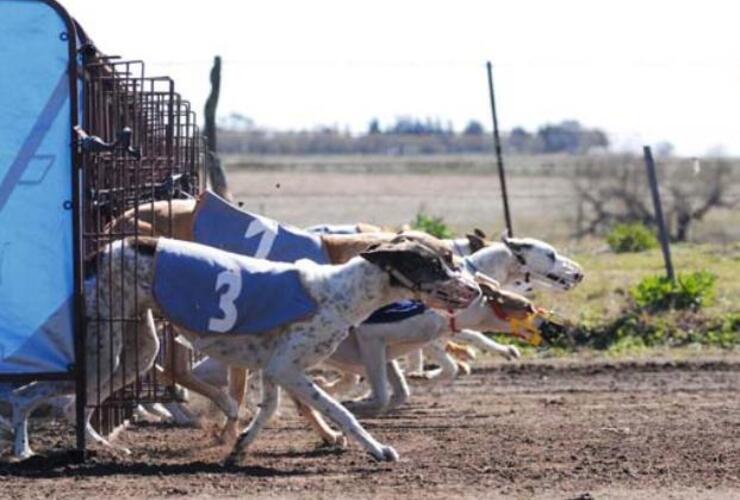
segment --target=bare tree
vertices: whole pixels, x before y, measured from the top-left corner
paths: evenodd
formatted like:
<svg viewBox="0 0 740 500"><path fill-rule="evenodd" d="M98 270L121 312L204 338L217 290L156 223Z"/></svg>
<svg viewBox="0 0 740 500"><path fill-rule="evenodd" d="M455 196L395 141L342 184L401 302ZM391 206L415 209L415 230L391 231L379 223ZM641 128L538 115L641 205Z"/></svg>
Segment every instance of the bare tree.
<svg viewBox="0 0 740 500"><path fill-rule="evenodd" d="M650 200L644 168L636 157L622 157L618 163L593 161L578 168L574 181L574 188L578 196L579 210L579 224L575 236L580 237L590 234L602 234L617 223L637 222L654 227L656 223ZM693 168L685 160L658 165L661 192L665 194L663 201L667 227L672 240L685 241L689 238L692 225L701 220L714 208L732 208L740 204L740 198L731 192L733 172L732 165L726 160L707 161L700 169Z"/></svg>

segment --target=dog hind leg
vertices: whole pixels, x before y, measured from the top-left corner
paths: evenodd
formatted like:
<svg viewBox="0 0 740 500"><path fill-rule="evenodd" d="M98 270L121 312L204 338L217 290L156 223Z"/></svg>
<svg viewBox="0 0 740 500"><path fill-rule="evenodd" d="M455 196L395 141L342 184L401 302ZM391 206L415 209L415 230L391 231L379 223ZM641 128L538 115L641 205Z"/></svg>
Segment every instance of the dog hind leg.
<svg viewBox="0 0 740 500"><path fill-rule="evenodd" d="M230 454L226 460L226 464L234 464L242 460L245 456L247 449L273 415L279 406L280 394L280 389L269 377L263 374L262 383L263 398L262 403L246 429L240 434Z"/></svg>
<svg viewBox="0 0 740 500"><path fill-rule="evenodd" d="M499 354L508 360L517 359L521 357L518 349L514 346L501 344L490 339L480 332L472 330L463 329L453 337L457 340L465 341L482 350Z"/></svg>
<svg viewBox="0 0 740 500"><path fill-rule="evenodd" d="M276 371L270 374L275 382L285 389L294 397L305 404L317 410L324 416L338 425L345 435L351 436L356 440L377 460L390 461L397 461L399 457L397 452L390 446L384 445L376 440L362 427L353 414L332 398L319 387L307 376L300 372Z"/></svg>

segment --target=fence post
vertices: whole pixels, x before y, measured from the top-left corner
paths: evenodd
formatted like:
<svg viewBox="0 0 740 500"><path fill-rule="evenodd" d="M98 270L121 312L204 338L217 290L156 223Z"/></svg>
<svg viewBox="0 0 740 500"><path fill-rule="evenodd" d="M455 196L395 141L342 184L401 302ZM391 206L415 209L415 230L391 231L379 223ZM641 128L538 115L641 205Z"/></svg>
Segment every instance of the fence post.
<svg viewBox="0 0 740 500"><path fill-rule="evenodd" d="M493 138L496 156L503 203L504 213L507 230L509 237L513 237L513 231L510 214L509 207L505 175L500 138L499 133L492 74L492 66L490 60L486 64L487 68L488 82L491 109L493 126Z"/></svg>
<svg viewBox="0 0 740 500"><path fill-rule="evenodd" d="M218 102L220 90L221 62L220 56L214 57L214 64L210 73L211 90L206 102L204 111L205 119L204 134L206 138L206 166L207 174L214 192L228 201L233 202L233 198L227 186L226 177L222 164L217 152L217 143L216 110Z"/></svg>
<svg viewBox="0 0 740 500"><path fill-rule="evenodd" d="M671 281L675 282L675 276L670 251L669 238L667 232L663 215L661 202L654 162L650 146L644 146L643 149L646 168L655 211L655 215L659 231L659 235L667 276Z"/></svg>

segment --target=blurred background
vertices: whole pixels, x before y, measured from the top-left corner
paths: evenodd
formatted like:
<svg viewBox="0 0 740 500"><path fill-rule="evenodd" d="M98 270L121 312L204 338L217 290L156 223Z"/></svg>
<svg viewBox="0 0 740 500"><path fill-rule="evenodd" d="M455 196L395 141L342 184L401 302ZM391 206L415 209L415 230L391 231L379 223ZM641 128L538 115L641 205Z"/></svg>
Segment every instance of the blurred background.
<svg viewBox="0 0 740 500"><path fill-rule="evenodd" d="M514 234L547 240L585 265L587 281L568 296L542 297L542 302L597 332L602 326L608 330L610 346L622 346L617 330L624 318L639 317L634 345L703 342L733 346L740 341L740 144L735 117L740 116L740 37L731 3L714 0L696 3L621 1L483 1L433 2L380 0L370 3L331 1L211 2L65 0L65 5L106 53L146 60L147 73L172 75L178 91L200 111L210 90L209 73L216 54L223 58L218 109L218 151L224 163L230 189L245 208L294 225L366 222L394 229L409 224L443 236L460 235L478 226L495 240L505 227L495 158L485 62L492 62ZM635 286L663 272L663 262L655 239L656 225L642 154L643 144L652 146L677 271L693 277L687 288L709 279L712 283L692 297L690 319L671 313L658 326L643 314Z"/></svg>

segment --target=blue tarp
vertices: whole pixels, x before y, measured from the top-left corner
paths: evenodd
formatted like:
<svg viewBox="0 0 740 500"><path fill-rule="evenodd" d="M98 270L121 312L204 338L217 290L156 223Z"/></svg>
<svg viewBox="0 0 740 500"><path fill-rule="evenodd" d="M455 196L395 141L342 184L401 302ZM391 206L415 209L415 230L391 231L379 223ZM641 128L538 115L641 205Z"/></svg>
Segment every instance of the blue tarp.
<svg viewBox="0 0 740 500"><path fill-rule="evenodd" d="M68 67L69 34L64 20L58 12L44 2L31 0L3 0L0 4L0 149L0 373L66 372L74 359L72 318L73 270L72 189L70 129L70 97Z"/></svg>

